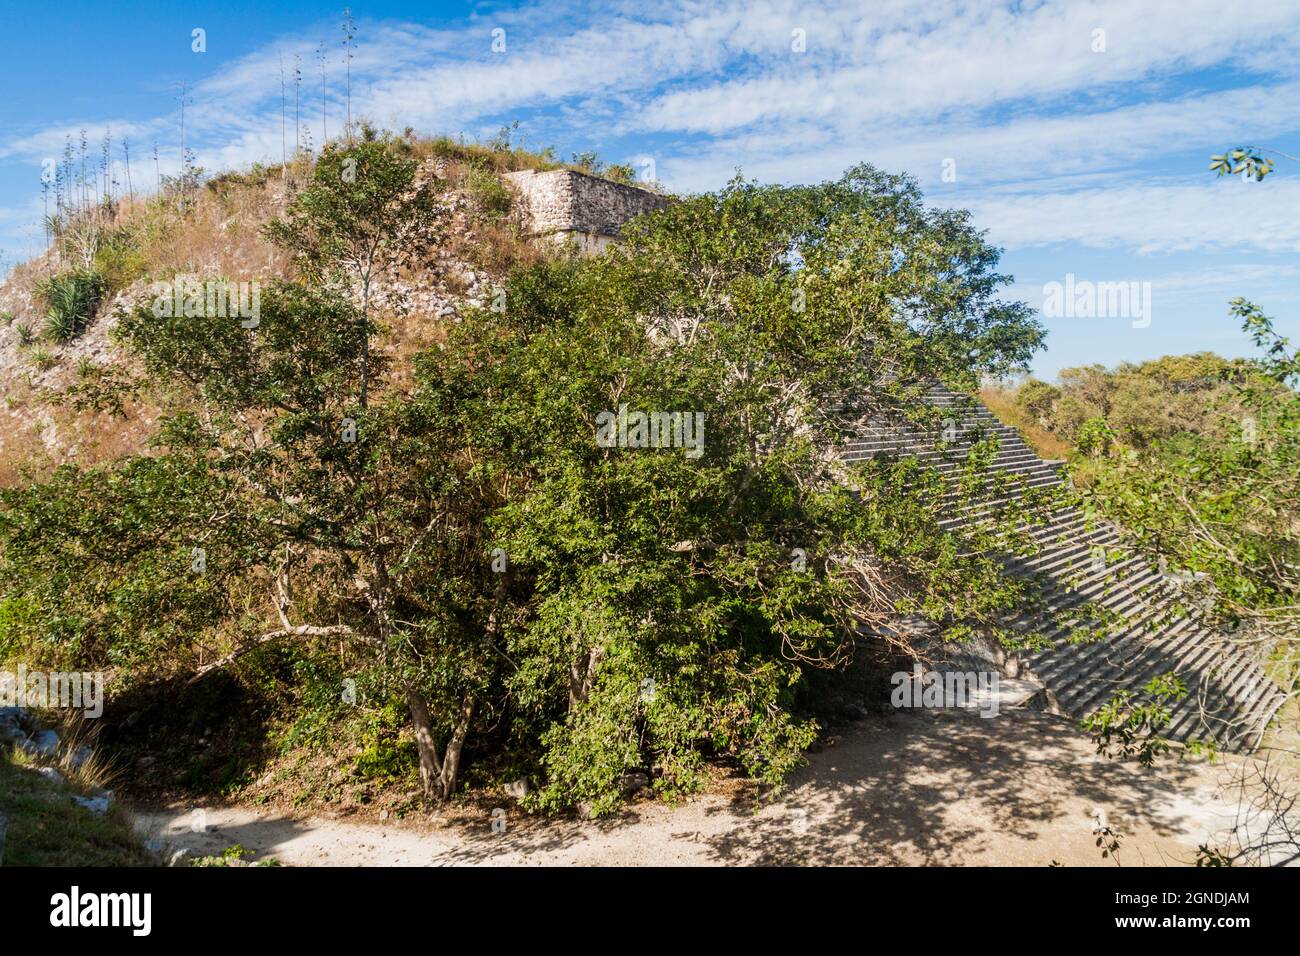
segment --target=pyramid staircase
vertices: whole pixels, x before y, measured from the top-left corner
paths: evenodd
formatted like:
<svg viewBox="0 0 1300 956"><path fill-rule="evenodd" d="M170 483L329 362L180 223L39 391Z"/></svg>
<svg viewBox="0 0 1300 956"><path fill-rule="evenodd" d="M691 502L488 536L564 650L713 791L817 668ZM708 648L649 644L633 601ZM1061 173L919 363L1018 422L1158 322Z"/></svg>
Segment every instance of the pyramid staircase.
<svg viewBox="0 0 1300 956"><path fill-rule="evenodd" d="M1007 553L1000 558L1010 573L1035 581L1043 606L1019 615L1011 626L1042 634L1051 645L1027 655L1019 672L1008 675L1042 683L1049 708L1078 720L1094 713L1122 689L1136 692L1155 676L1175 672L1189 688L1186 696L1171 705L1171 721L1160 734L1173 741L1212 740L1221 751L1254 751L1285 697L1256 660L1227 641L1180 601L1180 579L1152 567L1147 559L1124 552L1118 527L1086 516L1078 507L1055 509L1047 523L1022 526L1038 547L1031 557ZM940 526L954 530L988 521L1034 488L1058 488L1067 481L1062 462L1041 460L1012 427L1002 424L979 401L941 387L930 388L925 400L941 410L952 409L939 433L923 431L903 422L879 422L848 443L843 457L848 461L876 457L913 458L952 481L976 441L996 438L998 448L990 466L990 494L960 505L956 491L945 496L954 508ZM1115 620L1105 637L1079 643L1069 625L1057 623L1076 608L1083 616L1096 607L1108 608Z"/></svg>

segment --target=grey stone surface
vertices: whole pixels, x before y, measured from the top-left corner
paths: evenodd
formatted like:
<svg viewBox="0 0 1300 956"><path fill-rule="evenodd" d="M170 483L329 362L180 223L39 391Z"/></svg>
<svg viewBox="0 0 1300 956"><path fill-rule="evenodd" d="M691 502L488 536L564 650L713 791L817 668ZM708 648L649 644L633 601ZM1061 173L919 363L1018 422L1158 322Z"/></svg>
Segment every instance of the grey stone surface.
<svg viewBox="0 0 1300 956"><path fill-rule="evenodd" d="M1213 740L1222 750L1252 752L1286 697L1255 659L1234 646L1198 613L1184 614L1178 608L1179 587L1173 576L1153 568L1149 560L1126 549L1121 529L1072 507L1060 509L1045 526L1027 525L1022 529L1037 541L1039 551L1031 557L1007 554L1000 557L1009 573L1036 582L1046 609L1021 614L1013 625L1021 631L1042 633L1052 645L1014 662L1018 678L1043 686L1044 708L1079 719L1097 711L1119 690L1138 692L1154 675L1176 672L1187 683L1188 695L1171 705L1172 719L1161 735L1174 741ZM1032 489L1060 486L1067 480L1060 462L1041 460L1012 427L1002 424L978 400L935 386L925 399L949 413L943 428L928 434L898 420L880 419L845 447L846 460L883 456L914 458L951 480L957 474L976 439L990 434L997 439L997 450L984 498L962 505L956 492L945 496L951 507L939 526L954 529L988 523ZM1122 620L1104 638L1087 643L1072 641L1071 629L1056 617L1091 603L1115 613ZM961 669L979 670L994 660L978 646L945 647L944 657ZM1039 694L1030 694L1019 706L1036 706ZM922 634L920 639L942 643L942 635ZM1007 678L1012 667L999 666Z"/></svg>
<svg viewBox="0 0 1300 956"><path fill-rule="evenodd" d="M88 745L81 745L69 756L69 765L74 770L80 769L93 755L93 749Z"/></svg>
<svg viewBox="0 0 1300 956"><path fill-rule="evenodd" d="M55 731L47 729L38 732L22 744L23 749L27 752L36 756L51 757L57 754L60 742L60 738Z"/></svg>
<svg viewBox="0 0 1300 956"><path fill-rule="evenodd" d="M102 815L107 813L110 805L110 798L106 796L89 797L73 796L73 802L96 815Z"/></svg>
<svg viewBox="0 0 1300 956"><path fill-rule="evenodd" d="M562 169L542 172L529 170L506 174L505 179L516 191L525 217L533 234L573 240L586 251L599 251L618 238L625 223L637 216L665 208L669 202L667 198L644 188L622 184L570 170Z"/></svg>

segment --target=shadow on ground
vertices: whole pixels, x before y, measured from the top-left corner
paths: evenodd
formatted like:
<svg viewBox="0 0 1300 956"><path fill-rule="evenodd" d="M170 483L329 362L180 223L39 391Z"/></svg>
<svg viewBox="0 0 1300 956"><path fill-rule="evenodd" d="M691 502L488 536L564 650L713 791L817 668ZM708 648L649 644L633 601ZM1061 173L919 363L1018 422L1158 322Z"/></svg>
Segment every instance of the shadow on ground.
<svg viewBox="0 0 1300 956"><path fill-rule="evenodd" d="M1005 712L989 721L967 712L905 712L857 723L815 755L778 799L765 801L713 792L676 807L645 800L616 816L595 821L530 819L502 799L503 831L482 808L466 809L451 818L364 823L320 818L298 820L234 806L208 811L211 833L185 834L186 819L180 810L159 817L179 833L174 842L213 854L234 843L293 865L1051 865L1112 865L1095 845L1094 820L1099 815L1122 836L1120 862L1126 865L1188 863L1230 812L1215 796L1220 767L1172 760L1152 770L1097 757L1089 738L1064 719L1036 712Z"/></svg>

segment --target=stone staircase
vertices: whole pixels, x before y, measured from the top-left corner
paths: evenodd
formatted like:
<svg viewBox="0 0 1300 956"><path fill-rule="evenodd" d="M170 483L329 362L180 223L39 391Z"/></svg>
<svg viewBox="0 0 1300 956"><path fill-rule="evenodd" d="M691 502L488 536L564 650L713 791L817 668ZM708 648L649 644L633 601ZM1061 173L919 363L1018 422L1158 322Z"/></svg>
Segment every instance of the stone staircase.
<svg viewBox="0 0 1300 956"><path fill-rule="evenodd" d="M1023 666L1006 676L1036 681L1044 685L1047 707L1078 720L1094 712L1121 690L1136 691L1156 675L1175 672L1185 682L1189 694L1172 705L1172 720L1161 735L1174 741L1211 740L1222 750L1245 753L1254 750L1286 697L1251 656L1232 646L1179 601L1181 580L1152 567L1148 560L1125 551L1118 528L1070 506L1054 510L1046 524L1020 526L1038 545L1032 557L1007 553L1001 559L1009 572L1033 580L1042 604L1007 623L1026 632L1037 630L1050 642L1048 648L1024 655ZM913 458L952 481L978 438L996 437L997 450L990 467L987 493L962 506L955 491L944 496L953 506L940 525L953 530L984 523L1037 488L1059 488L1066 480L1063 463L1039 459L1013 428L1002 424L978 401L937 386L928 391L926 401L949 413L938 432L925 432L902 422L880 422L846 445L846 461L882 456ZM1069 620L1071 611L1087 619L1100 606L1114 615L1108 635L1080 643ZM956 654L988 661L993 655L987 650Z"/></svg>

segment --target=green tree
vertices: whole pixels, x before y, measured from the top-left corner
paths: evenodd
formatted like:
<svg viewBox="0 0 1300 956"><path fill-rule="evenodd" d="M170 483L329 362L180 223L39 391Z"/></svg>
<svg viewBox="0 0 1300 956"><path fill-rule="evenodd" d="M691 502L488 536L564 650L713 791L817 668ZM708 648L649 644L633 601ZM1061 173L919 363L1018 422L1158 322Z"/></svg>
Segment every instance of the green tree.
<svg viewBox="0 0 1300 956"><path fill-rule="evenodd" d="M386 355L368 349L377 325L335 282L278 284L264 291L259 326L135 312L121 318L118 332L166 410L153 454L94 469L65 468L43 484L0 492L0 639L6 649L119 665L124 673L211 672L265 646L349 643L380 694L407 707L426 792L443 799L454 793L467 740L477 731L515 741L545 778L536 800L546 808L586 802L599 813L620 801L626 773L646 770L663 793L698 786L704 758L723 753L774 785L794 767L817 729L801 694L809 671L841 665L863 639L886 649L911 650L893 624L908 614L955 641L978 631L1012 644L1028 639L1003 623L1026 596L995 559L1042 501L957 535L939 527L955 505L989 492L983 471L991 446L970 457L955 502L941 478L902 461L846 465L836 453L865 420L888 412L935 422L917 399L936 377L960 386L1022 366L1043 335L1026 307L998 299L997 256L962 213L926 209L913 182L859 166L837 181L809 187L763 187L737 179L718 193L690 198L633 226L623 247L599 259L551 258L510 278L503 308L475 310L416 362L411 390L390 389ZM395 148L366 138L357 171L387 169L382 232L363 227L351 183L338 188L335 146L275 234L294 243L305 274L328 279L342 263L379 263L382 245L428 219L425 207L392 206L411 168L365 151ZM609 427L635 413L675 413L656 448L640 430Z"/></svg>
<svg viewBox="0 0 1300 956"><path fill-rule="evenodd" d="M442 379L431 394L456 396L475 452L521 482L490 521L532 596L526 613L509 632L510 686L526 736L540 738L546 783L536 799L547 807L587 800L597 812L617 803L622 775L647 769L659 790L677 792L696 786L706 753L731 753L750 773L775 784L795 765L816 728L797 702L805 672L843 663L862 629L884 634L900 612L914 611L954 637L979 629L993 633L1021 594L989 557L964 552L937 525L948 513L937 481L906 485L907 466L883 462L849 469L835 455L840 443L871 415L908 409L935 375L963 381L1022 363L1042 334L1025 309L996 299L995 256L960 214L925 210L913 183L860 166L838 182L815 187L762 187L737 179L720 193L691 198L629 227L624 245L603 259L547 263L513 279L504 309L460 326L437 361ZM674 448L601 446L600 419L621 410L699 415L704 425L699 456Z"/></svg>
<svg viewBox="0 0 1300 956"><path fill-rule="evenodd" d="M418 163L405 140L363 125L360 140L325 145L308 181L293 197L283 218L268 223L267 236L290 252L302 276L309 282L341 283L352 289L359 304L361 323L370 323L374 283L379 271L420 263L427 248L438 239L444 216L438 200L437 178L418 178ZM370 336L361 341L359 406L366 408L371 389Z"/></svg>

